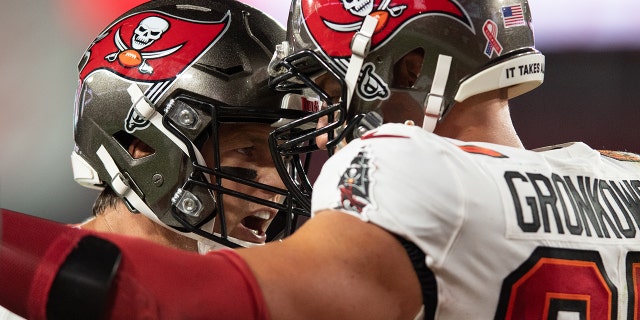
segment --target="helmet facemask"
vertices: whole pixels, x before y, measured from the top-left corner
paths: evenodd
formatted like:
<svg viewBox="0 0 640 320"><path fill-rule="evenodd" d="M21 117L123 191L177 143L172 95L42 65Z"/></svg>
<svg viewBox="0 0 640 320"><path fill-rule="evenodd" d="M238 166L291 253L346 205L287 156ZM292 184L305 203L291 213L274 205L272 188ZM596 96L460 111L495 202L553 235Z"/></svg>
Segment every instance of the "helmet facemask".
<svg viewBox="0 0 640 320"><path fill-rule="evenodd" d="M251 243L238 239L233 239L229 235L235 226L228 225L229 213L225 208L226 200L233 198L255 203L278 212L278 220L283 220L282 225L272 224L267 231L267 241L286 236L295 230L297 216L308 216L308 211L303 204L296 202L287 189L256 181L256 171L245 167L241 164L232 167L226 166L219 147L225 143L220 135L223 125L232 130L243 124L271 124L276 119L285 120L287 116L296 118L301 115L295 110L283 110L287 112L269 114L259 109L231 107L206 103L184 97L174 100L165 117L163 123L173 134L188 145L189 159L199 159L197 147L201 144L200 149L211 148L211 162L205 165L192 161L193 171L185 175L184 185L173 196L171 209L172 217L188 231L230 247L247 246ZM207 110L204 118L211 119L206 134L201 133L195 138L189 137L180 121L185 119L182 114L200 114L201 110ZM196 225L190 220L200 213L217 220L215 229L203 230L202 223ZM213 206L202 203L196 194L203 194L203 189L213 196ZM241 223L246 226L261 229L258 225L266 222L251 222L252 217L245 217ZM226 186L229 182L252 190L244 193ZM272 200L254 196L255 193L274 195ZM271 144L271 137L264 136L266 149L268 140ZM274 165L283 164L284 160L277 159ZM188 117L188 123L197 122L192 117ZM186 143L194 140L199 144ZM197 106L189 111L190 106ZM208 228L212 227L210 222Z"/></svg>
<svg viewBox="0 0 640 320"><path fill-rule="evenodd" d="M283 100L284 108L294 108L312 112L308 116L289 122L273 131L270 140L275 157L286 161L276 165L282 177L286 186L300 202L305 204L310 209L312 186L307 174L309 168L302 165L310 162L304 159L314 153L325 152L330 156L345 142L380 124L381 119L373 113L369 115L359 114L350 116L347 106L348 87L338 71L313 51L305 50L285 57L283 52L276 53L270 65L271 78L270 83L274 90L288 93ZM287 107L288 104L296 107ZM286 42L281 45L286 47ZM352 117L352 121L346 120Z"/></svg>

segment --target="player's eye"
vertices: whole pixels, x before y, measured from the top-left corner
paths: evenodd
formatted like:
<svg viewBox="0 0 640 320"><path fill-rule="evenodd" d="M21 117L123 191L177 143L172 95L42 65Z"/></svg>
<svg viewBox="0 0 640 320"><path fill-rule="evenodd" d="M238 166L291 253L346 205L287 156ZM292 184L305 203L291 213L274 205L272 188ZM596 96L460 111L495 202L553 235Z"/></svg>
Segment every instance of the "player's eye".
<svg viewBox="0 0 640 320"><path fill-rule="evenodd" d="M243 155L248 157L252 157L254 154L255 148L253 147L242 147L244 148L239 148L235 149L235 151Z"/></svg>

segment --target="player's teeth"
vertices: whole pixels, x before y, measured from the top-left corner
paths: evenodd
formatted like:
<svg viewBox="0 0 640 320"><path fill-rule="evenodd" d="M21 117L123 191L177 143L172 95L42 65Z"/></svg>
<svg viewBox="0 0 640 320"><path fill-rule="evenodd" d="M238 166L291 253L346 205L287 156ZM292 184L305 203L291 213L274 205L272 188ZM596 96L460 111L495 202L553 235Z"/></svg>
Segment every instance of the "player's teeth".
<svg viewBox="0 0 640 320"><path fill-rule="evenodd" d="M258 234L259 236L259 231L257 230L250 229L251 232L257 236Z"/></svg>
<svg viewBox="0 0 640 320"><path fill-rule="evenodd" d="M258 218L266 220L270 218L270 214L267 212L259 212L253 215L253 216Z"/></svg>

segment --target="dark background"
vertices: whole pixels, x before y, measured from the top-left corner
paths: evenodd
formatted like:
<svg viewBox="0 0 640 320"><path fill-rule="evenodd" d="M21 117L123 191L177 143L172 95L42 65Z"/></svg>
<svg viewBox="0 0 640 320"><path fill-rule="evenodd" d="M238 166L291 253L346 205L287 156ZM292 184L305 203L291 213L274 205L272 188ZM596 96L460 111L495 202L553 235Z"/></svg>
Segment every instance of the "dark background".
<svg viewBox="0 0 640 320"><path fill-rule="evenodd" d="M552 52L546 52L545 82L538 88L511 101L511 110L514 123L526 148L533 148L573 141L582 141L597 149L613 149L640 152L640 82L638 78L640 74L640 51L599 52L585 51Z"/></svg>

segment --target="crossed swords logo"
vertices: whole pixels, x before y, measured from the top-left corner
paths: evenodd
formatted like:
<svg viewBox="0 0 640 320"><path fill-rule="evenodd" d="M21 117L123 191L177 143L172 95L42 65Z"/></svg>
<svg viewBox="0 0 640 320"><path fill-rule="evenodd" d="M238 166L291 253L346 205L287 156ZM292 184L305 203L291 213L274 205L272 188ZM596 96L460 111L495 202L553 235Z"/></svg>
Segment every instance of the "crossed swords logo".
<svg viewBox="0 0 640 320"><path fill-rule="evenodd" d="M342 3L345 10L356 16L363 18L370 14L378 12L386 12L394 18L400 16L407 7L407 5L398 5L390 7L389 5L391 0L383 0L376 9L376 12L373 11L374 7L374 0L341 0ZM330 28L336 31L345 32L357 31L361 28L363 21L359 21L354 23L342 24L333 22L323 19L323 22Z"/></svg>
<svg viewBox="0 0 640 320"><path fill-rule="evenodd" d="M131 40L131 47L127 46L121 37L120 33L120 29L117 30L114 39L115 46L118 48L118 52L114 52L104 57L109 62L119 61L124 67L138 67L138 71L143 74L153 74L153 67L146 62L149 59L155 59L164 57L172 54L180 49L183 45L179 45L165 50L149 52L141 52L143 50L162 37L163 33L169 28L169 22L159 17L148 17L141 21L135 30Z"/></svg>

